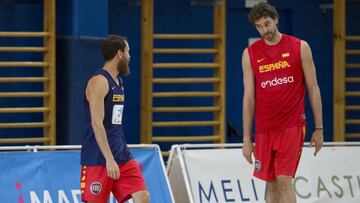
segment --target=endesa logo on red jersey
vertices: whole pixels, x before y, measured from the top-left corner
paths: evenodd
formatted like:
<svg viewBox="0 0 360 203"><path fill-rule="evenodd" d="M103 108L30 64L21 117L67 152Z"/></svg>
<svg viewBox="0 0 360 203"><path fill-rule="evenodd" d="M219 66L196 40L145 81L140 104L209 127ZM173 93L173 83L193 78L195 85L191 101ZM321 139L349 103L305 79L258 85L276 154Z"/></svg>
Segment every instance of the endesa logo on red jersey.
<svg viewBox="0 0 360 203"><path fill-rule="evenodd" d="M289 76L287 77L278 78L276 76L274 79L261 82L261 87L263 88L272 87L280 85L283 85L289 83L293 83L294 81L294 80L293 76Z"/></svg>

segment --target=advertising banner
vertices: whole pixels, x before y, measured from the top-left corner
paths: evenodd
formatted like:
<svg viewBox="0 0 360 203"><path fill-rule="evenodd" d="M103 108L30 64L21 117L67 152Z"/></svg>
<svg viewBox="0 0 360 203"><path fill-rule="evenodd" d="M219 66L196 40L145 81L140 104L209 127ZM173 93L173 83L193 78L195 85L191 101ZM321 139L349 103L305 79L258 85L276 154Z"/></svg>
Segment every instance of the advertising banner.
<svg viewBox="0 0 360 203"><path fill-rule="evenodd" d="M218 149L214 148L192 149L190 145L186 145L186 149L181 149L181 153L174 153L183 157L185 170L174 169L170 168L174 166L179 166L179 164L171 164L168 173L174 176L173 172L176 171L186 172L188 174L182 176L187 177L190 189L188 195L191 197L187 198L177 196L178 192L174 190L174 188L181 188L178 184L174 183L175 179L170 178L171 185L177 185L173 188L176 201L185 199L185 202L203 203L218 202L224 203L229 202L265 202L265 182L253 177L253 165L248 164L242 155L241 148L226 148ZM360 146L324 146L316 157L313 156L314 148L304 147L298 170L294 180L294 186L297 198L297 202L303 203L324 202L336 202L351 203L360 202L360 163L359 158L360 150ZM182 191L186 191L182 187Z"/></svg>
<svg viewBox="0 0 360 203"><path fill-rule="evenodd" d="M298 202L311 203L309 202L338 203L356 203L360 202L360 146L336 146L330 147L323 147L316 157L313 156L314 148L310 149L308 147L304 148L298 171L294 180L294 186L297 196Z"/></svg>
<svg viewBox="0 0 360 203"><path fill-rule="evenodd" d="M194 196L194 202L202 203L215 202L263 202L265 191L265 182L255 178L252 175L253 168L242 156L241 149L215 149L185 150L183 154L187 169L192 191Z"/></svg>
<svg viewBox="0 0 360 203"><path fill-rule="evenodd" d="M67 151L11 152L0 152L0 167L1 171L0 178L0 202L13 203L81 203L80 184L80 150L69 150ZM168 185L168 181L165 174L164 167L159 155L159 151L157 147L148 147L146 148L135 148L131 150L136 160L141 166L150 195L150 202L168 203L173 201L172 195ZM116 202L112 194L109 199L109 203Z"/></svg>

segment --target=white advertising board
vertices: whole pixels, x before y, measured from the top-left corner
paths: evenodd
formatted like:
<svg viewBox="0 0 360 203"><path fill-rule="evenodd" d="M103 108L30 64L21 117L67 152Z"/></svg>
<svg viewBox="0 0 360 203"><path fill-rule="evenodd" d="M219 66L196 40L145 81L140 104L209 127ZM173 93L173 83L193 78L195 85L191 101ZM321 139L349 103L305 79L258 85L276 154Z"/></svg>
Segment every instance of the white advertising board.
<svg viewBox="0 0 360 203"><path fill-rule="evenodd" d="M169 160L168 173L175 177L183 177L184 181L179 182L170 180L171 186L176 185L177 188L182 188L182 194L180 198L175 195L176 202L207 203L219 202L223 203L228 202L265 202L265 182L253 177L253 165L248 164L242 156L241 145L236 148L226 148L226 144L221 148L216 148L216 145L208 145L205 149L198 146L193 148L189 144L184 147L178 145L178 151L172 158L177 164L172 165L172 160ZM324 146L319 154L315 158L313 154L314 150L304 146L304 148L299 167L294 182L294 186L297 197L297 202L303 203L318 202L342 202L347 203L356 202L360 202L360 146ZM174 167L183 167L183 169L177 169L177 173L187 173L175 175L174 171ZM184 197L184 193L188 195L188 198ZM176 162L176 160L184 160L181 162ZM173 187L174 195L176 192Z"/></svg>

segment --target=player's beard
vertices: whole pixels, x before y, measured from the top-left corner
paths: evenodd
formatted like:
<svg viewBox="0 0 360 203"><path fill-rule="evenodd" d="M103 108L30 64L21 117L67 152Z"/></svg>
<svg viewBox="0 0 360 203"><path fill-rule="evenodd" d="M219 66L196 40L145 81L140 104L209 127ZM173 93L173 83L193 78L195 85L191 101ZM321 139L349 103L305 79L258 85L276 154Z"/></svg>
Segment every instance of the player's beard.
<svg viewBox="0 0 360 203"><path fill-rule="evenodd" d="M262 37L266 40L268 41L272 41L275 37L276 32L272 32L270 31L264 34L263 35Z"/></svg>
<svg viewBox="0 0 360 203"><path fill-rule="evenodd" d="M130 69L128 65L129 61L125 58L123 59L121 59L118 64L117 66L117 70L118 70L120 76L125 76L130 74Z"/></svg>

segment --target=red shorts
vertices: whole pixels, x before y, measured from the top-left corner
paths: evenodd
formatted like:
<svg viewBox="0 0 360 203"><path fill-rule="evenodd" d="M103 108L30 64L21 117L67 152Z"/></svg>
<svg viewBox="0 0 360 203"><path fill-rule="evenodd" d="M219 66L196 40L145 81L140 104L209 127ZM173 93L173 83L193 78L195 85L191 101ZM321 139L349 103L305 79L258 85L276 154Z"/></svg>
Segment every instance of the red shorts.
<svg viewBox="0 0 360 203"><path fill-rule="evenodd" d="M111 191L118 202L121 203L131 198L131 195L137 191L146 190L146 185L139 166L137 162L133 158L125 163L119 165L120 173L120 177L117 181L107 176L106 166L82 166L81 171L81 186L80 184L82 199L83 202L92 201L94 202L105 203L108 199Z"/></svg>
<svg viewBox="0 0 360 203"><path fill-rule="evenodd" d="M293 176L294 178L297 169L300 158L305 137L305 126L296 126L298 127L293 127L282 130L263 133L259 133L255 135L255 150L254 148L255 163L254 176L269 182L273 181L277 176L282 175Z"/></svg>

